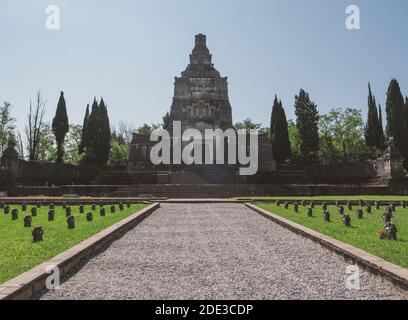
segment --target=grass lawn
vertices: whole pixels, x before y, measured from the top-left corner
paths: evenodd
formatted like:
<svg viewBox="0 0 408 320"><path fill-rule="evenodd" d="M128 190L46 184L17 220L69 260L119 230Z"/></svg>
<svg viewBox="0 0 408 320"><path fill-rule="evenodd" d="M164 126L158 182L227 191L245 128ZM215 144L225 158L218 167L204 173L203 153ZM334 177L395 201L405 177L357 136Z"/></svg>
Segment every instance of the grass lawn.
<svg viewBox="0 0 408 320"><path fill-rule="evenodd" d="M347 200L359 200L376 201L374 200L383 201L408 201L408 196L373 196L362 195L358 196L312 196L306 197L283 197L285 196L279 197L249 197L245 199L264 200L316 200L314 201L323 200L340 200L338 201ZM240 197L239 199L244 199L244 198Z"/></svg>
<svg viewBox="0 0 408 320"><path fill-rule="evenodd" d="M293 205L287 211L282 204L279 208L274 204L258 204L258 206L282 217L339 240L352 245L363 250L388 261L403 267L408 268L408 210L398 206L393 221L396 225L398 229L398 241L380 240L377 232L384 227L382 219L385 208L378 210L373 207L372 215L367 214L364 209L364 219L358 220L356 212L359 207L355 206L352 212L345 206L345 214L349 214L352 220L350 229L343 226L342 218L335 206L328 206L331 216L331 223L325 222L323 218L323 208L317 205L314 210L314 217L310 219L307 215L307 207L299 206L299 213L294 212Z"/></svg>
<svg viewBox="0 0 408 320"><path fill-rule="evenodd" d="M106 212L106 216L102 218L99 214L99 205L94 213L90 206L85 206L85 214L79 214L79 206L72 206L72 214L75 218L76 229L72 230L68 230L65 210L61 207L56 207L55 212L55 222L48 222L48 207L38 208L38 217L33 217L32 228L24 228L24 217L32 212L29 205L26 213L21 212L21 206L11 206L11 209L16 208L19 210L19 216L17 221L12 221L11 214L5 215L2 209L0 211L0 285L13 278L54 257L125 218L143 209L147 205L141 204L133 204L130 209L125 206L125 210L121 212L117 205L115 214L110 213L110 206L105 206ZM44 241L39 243L32 243L32 229L38 226L42 226L44 231ZM93 212L94 220L93 222L88 223L85 215L89 212Z"/></svg>

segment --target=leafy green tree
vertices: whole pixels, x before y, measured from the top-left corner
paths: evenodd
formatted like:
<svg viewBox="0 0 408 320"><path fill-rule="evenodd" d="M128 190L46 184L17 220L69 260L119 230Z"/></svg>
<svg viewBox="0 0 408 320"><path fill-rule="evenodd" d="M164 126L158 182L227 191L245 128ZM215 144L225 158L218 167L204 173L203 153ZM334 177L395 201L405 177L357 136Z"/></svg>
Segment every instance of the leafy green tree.
<svg viewBox="0 0 408 320"><path fill-rule="evenodd" d="M308 93L301 89L298 96L295 97L295 112L297 119L297 128L299 133L300 147L300 153L303 160L307 163L317 159L319 150L319 138L318 129L319 115L317 110L317 106L311 101Z"/></svg>
<svg viewBox="0 0 408 320"><path fill-rule="evenodd" d="M133 138L133 133L138 131L134 129L134 127L125 122L121 121L112 131L112 141L116 140L117 141L121 144L127 145L130 144Z"/></svg>
<svg viewBox="0 0 408 320"><path fill-rule="evenodd" d="M367 123L365 129L365 139L366 143L369 147L381 149L381 143L382 143L381 139L380 118L378 113L377 106L375 98L372 93L371 89L371 85L369 83L368 110L368 116Z"/></svg>
<svg viewBox="0 0 408 320"><path fill-rule="evenodd" d="M129 145L119 143L117 140L113 140L112 143L112 148L110 152L108 163L109 166L117 167L118 166L126 166L128 162L129 146Z"/></svg>
<svg viewBox="0 0 408 320"><path fill-rule="evenodd" d="M137 129L137 134L142 135L150 136L153 131L162 127L161 126L160 124L150 124L150 125L145 123L145 124Z"/></svg>
<svg viewBox="0 0 408 320"><path fill-rule="evenodd" d="M133 127L128 125L126 122L120 122L117 127L112 130L112 148L111 148L108 162L108 166L126 166L128 162L129 150L130 145L135 131ZM147 132L153 130L153 126L146 125L139 131ZM155 129L159 125L154 125Z"/></svg>
<svg viewBox="0 0 408 320"><path fill-rule="evenodd" d="M339 162L339 154L335 147L333 142L333 138L327 133L326 133L320 137L320 160L322 164L327 165L335 164Z"/></svg>
<svg viewBox="0 0 408 320"><path fill-rule="evenodd" d="M260 128L258 132L260 136L261 135L267 135L269 137L271 136L270 132L270 128L266 128L268 127L264 128Z"/></svg>
<svg viewBox="0 0 408 320"><path fill-rule="evenodd" d="M322 152L328 152L332 153L333 151L330 145L331 143L333 146L335 151L342 156L344 162L349 162L353 160L358 160L367 157L369 153L369 149L366 145L364 137L364 122L362 118L362 114L360 110L353 108L342 109L341 107L330 111L330 113L320 117L319 126L322 139L325 144L324 149L321 150L321 158L327 159L331 159L333 155L322 154Z"/></svg>
<svg viewBox="0 0 408 320"><path fill-rule="evenodd" d="M281 163L291 158L291 151L289 138L288 125L286 115L283 106L282 102L278 100L277 96L275 95L274 105L273 106L271 123L270 134L273 146L274 155L277 162Z"/></svg>
<svg viewBox="0 0 408 320"><path fill-rule="evenodd" d="M261 129L262 125L263 124L258 123L254 123L251 119L248 118L244 120L244 121L236 123L234 126L236 130L247 130L248 132L251 130L255 130L259 131Z"/></svg>
<svg viewBox="0 0 408 320"><path fill-rule="evenodd" d="M56 143L54 135L52 128L49 123L44 123L39 136L37 161L46 162L55 162L57 157L57 150Z"/></svg>
<svg viewBox="0 0 408 320"><path fill-rule="evenodd" d="M9 140L10 138L15 139L14 135L15 127L15 120L11 115L11 111L12 107L10 103L6 102L4 102L4 104L0 106L0 154L2 154L6 148Z"/></svg>
<svg viewBox="0 0 408 320"><path fill-rule="evenodd" d="M63 163L64 157L64 143L65 137L69 130L69 125L66 107L66 102L64 98L64 92L61 91L61 93L56 112L55 116L52 123L52 130L55 136L57 147L57 156L56 163Z"/></svg>
<svg viewBox="0 0 408 320"><path fill-rule="evenodd" d="M408 129L406 119L406 114L404 108L404 99L401 93L400 87L398 82L396 79L392 79L388 89L387 96L387 107L386 111L387 115L387 133L388 137L393 137L395 142L396 147L400 152L402 156L406 159L408 158Z"/></svg>
<svg viewBox="0 0 408 320"><path fill-rule="evenodd" d="M299 159L300 155L300 142L299 133L296 125L292 120L288 120L288 130L292 156L295 160Z"/></svg>
<svg viewBox="0 0 408 320"><path fill-rule="evenodd" d="M76 165L80 164L80 163L82 159L81 153L79 153L79 146L81 142L82 132L82 126L78 125L75 125L71 124L69 128L69 131L66 137L65 142L64 162L69 164Z"/></svg>

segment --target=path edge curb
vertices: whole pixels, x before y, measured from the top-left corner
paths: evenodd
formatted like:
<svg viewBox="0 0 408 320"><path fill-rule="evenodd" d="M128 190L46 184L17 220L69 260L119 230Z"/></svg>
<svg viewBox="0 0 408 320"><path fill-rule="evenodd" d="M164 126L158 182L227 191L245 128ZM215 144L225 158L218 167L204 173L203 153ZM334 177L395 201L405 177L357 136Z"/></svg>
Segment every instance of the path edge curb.
<svg viewBox="0 0 408 320"><path fill-rule="evenodd" d="M346 243L320 233L274 214L255 205L250 203L245 203L245 206L271 221L299 235L309 239L319 244L329 250L358 265L372 273L385 279L391 282L404 290L408 290L408 269L398 266Z"/></svg>
<svg viewBox="0 0 408 320"><path fill-rule="evenodd" d="M50 276L50 272L46 270L50 267L58 267L61 278L80 263L84 259L90 256L101 248L119 238L138 225L160 207L160 203L153 203L153 204L122 220L86 240L51 259L5 283L0 286L0 300L29 300L45 288L45 281Z"/></svg>

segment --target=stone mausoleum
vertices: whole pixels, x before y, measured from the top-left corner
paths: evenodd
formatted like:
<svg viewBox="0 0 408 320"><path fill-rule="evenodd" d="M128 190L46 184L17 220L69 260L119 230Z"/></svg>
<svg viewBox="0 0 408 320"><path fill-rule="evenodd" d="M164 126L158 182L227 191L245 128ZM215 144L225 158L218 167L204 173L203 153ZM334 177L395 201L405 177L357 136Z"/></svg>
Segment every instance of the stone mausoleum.
<svg viewBox="0 0 408 320"><path fill-rule="evenodd" d="M143 195L149 195L174 198L259 196L330 195L352 195L371 194L376 195L399 194L408 195L408 184L402 158L391 139L387 151L378 159L333 165L288 163L277 165L274 160L271 142L267 135L259 135L258 154L259 158L258 173L254 176L239 176L240 165L217 164L203 165L153 165L150 159L150 152L155 143L150 141L150 136L134 134L130 148L128 166L117 167L59 164L27 161L18 157L14 143L10 142L7 149L2 153L0 173L0 193L16 196L57 196L66 195L101 196L119 196L123 197ZM190 57L190 63L180 77L175 78L173 102L171 106L168 132L173 133L172 122L181 123L183 133L186 129L196 129L202 133L208 129L225 131L233 127L233 117L228 92L228 79L221 76L212 63L212 57L206 43L206 36L201 34L196 36L194 48ZM177 138L174 134L170 139L173 149Z"/></svg>
<svg viewBox="0 0 408 320"><path fill-rule="evenodd" d="M185 71L181 72L181 77L175 77L174 95L170 113L170 124L167 130L173 132L173 121L179 121L182 125L182 132L188 129L196 129L203 133L207 129L220 129L224 131L233 128L232 110L228 93L228 78L221 76L212 63L212 56L207 46L205 34L198 34L195 39L195 46L190 57L190 62ZM272 147L269 137L265 135L259 135L259 167L258 174L254 177L244 177L238 175L238 166L232 165L196 165L190 166L180 165L162 166L158 167L151 164L150 157L150 152L155 143L151 143L149 136L135 134L130 150L128 170L138 183L156 183L161 184L190 182L191 183L243 183L256 181L257 177L264 176L277 170L273 156Z"/></svg>

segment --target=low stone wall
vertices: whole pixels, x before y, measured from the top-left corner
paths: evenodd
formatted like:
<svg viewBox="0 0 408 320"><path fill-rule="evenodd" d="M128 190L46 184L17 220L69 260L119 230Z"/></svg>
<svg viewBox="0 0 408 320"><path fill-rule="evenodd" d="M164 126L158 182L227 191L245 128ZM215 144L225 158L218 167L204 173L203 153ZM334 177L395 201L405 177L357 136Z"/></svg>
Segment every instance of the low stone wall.
<svg viewBox="0 0 408 320"><path fill-rule="evenodd" d="M64 186L51 188L43 187L17 187L12 195L17 197L38 196L61 196L67 194L76 194L80 196L90 196L99 197L103 196L116 197L137 197L143 195L147 195L155 197L180 199L191 198L220 198L243 197L293 196L318 196L341 195L345 196L360 195L408 195L408 186L395 188L384 186L351 186L345 185L341 186L331 185L134 185L132 186Z"/></svg>
<svg viewBox="0 0 408 320"><path fill-rule="evenodd" d="M289 165L279 166L277 172L247 177L231 176L229 172L217 171L207 173L193 170L183 171L157 171L141 173L136 176L129 174L126 167L111 168L107 167L60 165L53 163L40 163L18 160L18 165L11 168L2 168L0 172L0 190L8 191L9 195L24 196L60 196L64 194L77 194L83 196L102 196L114 194L130 195L147 194L158 194L162 196L179 197L183 194L205 197L254 196L285 195L333 195L342 194L346 195L365 194L406 194L408 184L404 181L387 189L396 179L389 180L384 174L385 170L384 164L377 161L364 161L351 164L335 166L328 166L314 165L306 167ZM370 186L385 186L381 189L368 188ZM166 186L167 184L180 185L176 187ZM134 188L133 184L139 184L138 188ZM331 185L328 189L325 185ZM383 175L378 174L383 171Z"/></svg>
<svg viewBox="0 0 408 320"><path fill-rule="evenodd" d="M15 183L27 186L62 185L68 185L73 184L78 185L89 184L97 178L99 169L93 166L75 166L67 164L63 164L59 165L54 163L50 163L28 162L20 159L18 166L17 175L15 178Z"/></svg>
<svg viewBox="0 0 408 320"><path fill-rule="evenodd" d="M30 162L23 160L18 160L18 163L13 170L6 168L0 169L0 187L7 190L19 185L32 187L41 186L63 186L74 185L78 186L85 185L119 185L132 184L133 182L127 172L127 167L117 167L97 166L81 165L77 166L66 164L60 164L40 162ZM48 190L52 193L52 189Z"/></svg>
<svg viewBox="0 0 408 320"><path fill-rule="evenodd" d="M73 195L84 196L101 197L108 196L112 194L125 186L109 186L105 185L101 186L93 185L69 185L67 186L57 186L53 187L39 186L18 186L13 189L9 194L9 196L15 196L19 197L34 196L59 197L65 195Z"/></svg>
<svg viewBox="0 0 408 320"><path fill-rule="evenodd" d="M306 174L310 182L315 183L327 183L331 184L348 183L359 183L377 179L378 177L377 169L375 165L372 161L361 161L359 162L327 166L321 165L311 165L306 167Z"/></svg>
<svg viewBox="0 0 408 320"><path fill-rule="evenodd" d="M365 186L343 185L256 185L236 184L238 185L139 185L123 187L112 195L125 197L130 196L137 196L143 194L147 194L156 197L163 197L179 199L208 198L254 197L283 196L326 196L339 195L346 196L369 195L408 195L408 186L395 188L387 186Z"/></svg>

